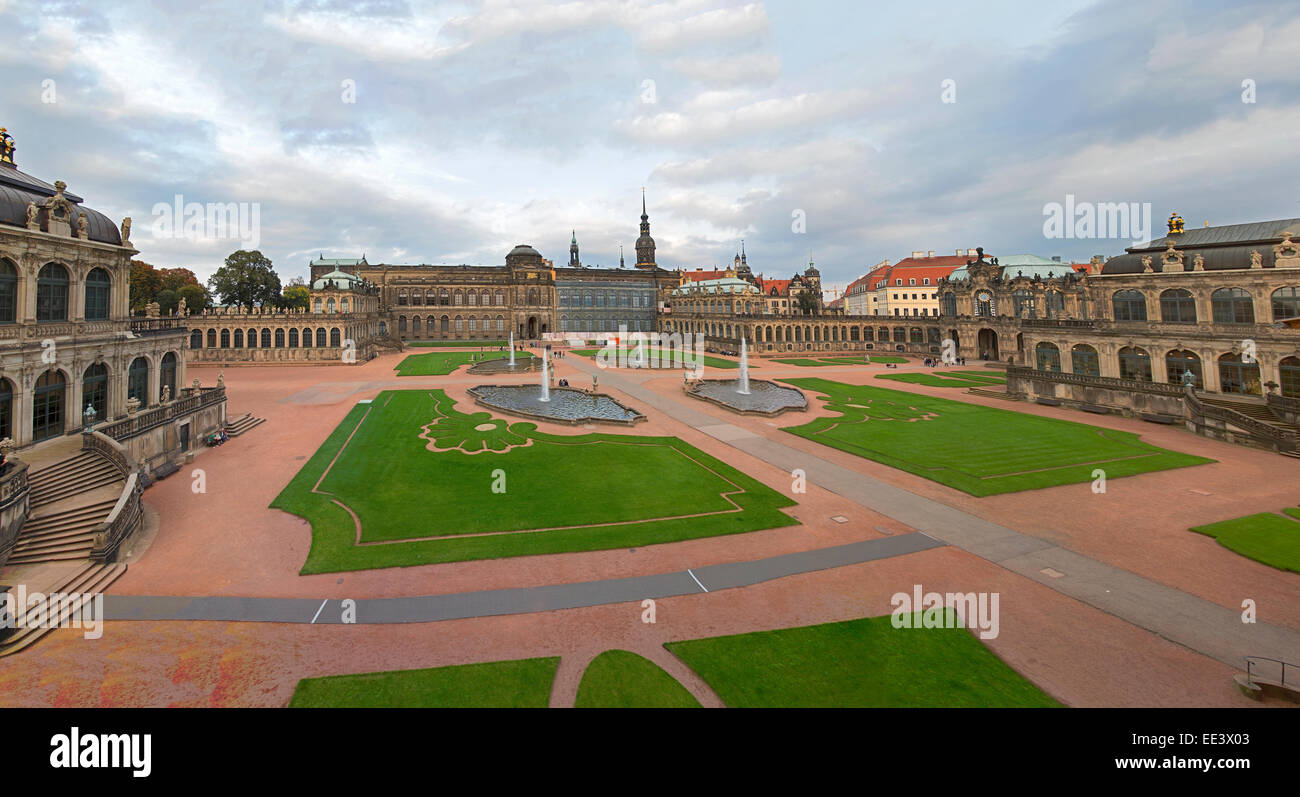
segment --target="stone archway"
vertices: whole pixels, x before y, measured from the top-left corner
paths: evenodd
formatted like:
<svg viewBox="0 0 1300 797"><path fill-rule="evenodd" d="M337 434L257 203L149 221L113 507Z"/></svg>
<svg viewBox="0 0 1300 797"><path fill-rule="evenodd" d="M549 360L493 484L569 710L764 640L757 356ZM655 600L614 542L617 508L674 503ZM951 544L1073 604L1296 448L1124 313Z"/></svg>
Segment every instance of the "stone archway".
<svg viewBox="0 0 1300 797"><path fill-rule="evenodd" d="M979 356L985 359L994 360L1000 360L998 346L998 336L995 330L984 328L978 332L978 344Z"/></svg>

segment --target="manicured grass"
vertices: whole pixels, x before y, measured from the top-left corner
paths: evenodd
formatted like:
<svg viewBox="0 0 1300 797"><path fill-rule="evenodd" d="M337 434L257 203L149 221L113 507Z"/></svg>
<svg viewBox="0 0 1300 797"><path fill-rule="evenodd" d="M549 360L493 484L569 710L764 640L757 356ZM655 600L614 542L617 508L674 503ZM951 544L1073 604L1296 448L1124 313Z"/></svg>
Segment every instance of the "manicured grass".
<svg viewBox="0 0 1300 797"><path fill-rule="evenodd" d="M500 353L496 352L481 353L477 352L433 352L425 354L409 355L396 367L397 376L414 376L445 375L468 363L491 359L508 358L509 352ZM516 354L517 360L531 358L533 354L519 350Z"/></svg>
<svg viewBox="0 0 1300 797"><path fill-rule="evenodd" d="M805 367L821 367L851 364L865 364L864 358L858 356L837 355L833 356L810 358L797 358L775 359L774 362ZM900 364L910 362L906 357L887 355L870 355L870 362L879 364L888 363Z"/></svg>
<svg viewBox="0 0 1300 797"><path fill-rule="evenodd" d="M666 368L680 359L683 364L679 367L692 369L696 367L696 357L693 351L679 353L675 350L661 350L654 347L646 346L647 356L653 358L651 362L660 361L657 367ZM736 369L740 366L738 362L708 355L702 355L702 362L709 367L728 369ZM571 353L580 356L595 358L602 349L594 348L571 350ZM635 347L628 347L625 354L630 360L637 352ZM608 364L612 367L616 366L615 354L610 354ZM751 358L750 369L757 367Z"/></svg>
<svg viewBox="0 0 1300 797"><path fill-rule="evenodd" d="M970 631L960 628L894 629L888 616L811 626L671 643L664 645L700 675L729 707L1051 707L1061 705L998 659Z"/></svg>
<svg viewBox="0 0 1300 797"><path fill-rule="evenodd" d="M449 348L470 347L476 348L483 347L499 348L508 345L508 340L486 340L482 341L464 340L439 341L435 340L419 340L417 341L406 341L405 345L409 347L445 347Z"/></svg>
<svg viewBox="0 0 1300 797"><path fill-rule="evenodd" d="M579 708L697 708L701 705L682 685L656 664L632 652L621 650L610 650L602 653L593 660L584 673L578 689L575 706Z"/></svg>
<svg viewBox="0 0 1300 797"><path fill-rule="evenodd" d="M1093 470L1101 468L1110 479L1152 471L1209 463L1213 460L1163 449L1143 442L1137 434L878 387L855 386L822 379L808 378L783 380L802 389L819 394L839 416L819 418L801 426L787 427L783 430L979 496L1093 481Z"/></svg>
<svg viewBox="0 0 1300 797"><path fill-rule="evenodd" d="M484 412L461 414L441 390L383 391L372 404L355 406L271 505L311 521L312 545L302 570L304 574L478 559L632 547L799 524L780 510L796 502L677 438L597 433L559 436L542 433L531 423L509 423ZM454 449L431 451L420 434L426 426L437 447ZM356 520L340 503L355 513L363 529L358 546ZM502 477L505 492L493 492Z"/></svg>
<svg viewBox="0 0 1300 797"><path fill-rule="evenodd" d="M1283 510L1285 514L1261 513L1192 528L1193 531L1214 537L1223 546L1237 553L1267 565L1300 573L1300 509L1289 508Z"/></svg>
<svg viewBox="0 0 1300 797"><path fill-rule="evenodd" d="M1003 385L1006 381L1005 376L987 375L977 372L949 371L938 370L931 372L888 373L876 374L875 378L939 387L960 387L965 388L992 385Z"/></svg>
<svg viewBox="0 0 1300 797"><path fill-rule="evenodd" d="M560 659L554 657L453 666L426 669L382 672L300 679L290 703L291 708L542 708L548 707L551 688Z"/></svg>

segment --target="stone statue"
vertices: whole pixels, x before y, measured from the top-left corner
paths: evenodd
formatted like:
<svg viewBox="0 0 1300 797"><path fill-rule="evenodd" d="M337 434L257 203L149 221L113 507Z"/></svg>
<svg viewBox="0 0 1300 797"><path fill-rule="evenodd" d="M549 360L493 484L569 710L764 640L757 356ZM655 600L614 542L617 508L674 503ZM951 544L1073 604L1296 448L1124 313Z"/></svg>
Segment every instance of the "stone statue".
<svg viewBox="0 0 1300 797"><path fill-rule="evenodd" d="M184 317L189 315L186 300L182 295L179 300L177 308L177 316Z"/></svg>
<svg viewBox="0 0 1300 797"><path fill-rule="evenodd" d="M220 388L224 388L224 371L220 371L217 380L217 386Z"/></svg>
<svg viewBox="0 0 1300 797"><path fill-rule="evenodd" d="M28 229L39 230L39 223L37 218L39 210L35 202L29 202L26 211L26 224Z"/></svg>
<svg viewBox="0 0 1300 797"><path fill-rule="evenodd" d="M1152 266L1152 262L1153 258L1149 255L1146 255L1141 258L1142 263L1144 272L1149 273L1153 272Z"/></svg>
<svg viewBox="0 0 1300 797"><path fill-rule="evenodd" d="M1194 271L1204 271L1205 260L1202 254L1199 253L1195 255L1193 262Z"/></svg>
<svg viewBox="0 0 1300 797"><path fill-rule="evenodd" d="M164 385L161 392L161 403L165 404L169 402L171 398L171 389L170 385Z"/></svg>
<svg viewBox="0 0 1300 797"><path fill-rule="evenodd" d="M86 214L83 213L78 215L77 222L77 237L83 240L88 239L88 223Z"/></svg>
<svg viewBox="0 0 1300 797"><path fill-rule="evenodd" d="M140 404L140 400L134 396L130 396L126 403L128 414L131 415L135 414L139 410Z"/></svg>
<svg viewBox="0 0 1300 797"><path fill-rule="evenodd" d="M192 382L192 390L196 393L200 391L201 384L199 378L194 378Z"/></svg>
<svg viewBox="0 0 1300 797"><path fill-rule="evenodd" d="M1257 269L1262 268L1262 254L1257 250L1252 250L1250 257L1250 267L1253 269Z"/></svg>
<svg viewBox="0 0 1300 797"><path fill-rule="evenodd" d="M160 314L160 304L155 301L147 304L146 307L146 316L150 318L158 318Z"/></svg>
<svg viewBox="0 0 1300 797"><path fill-rule="evenodd" d="M131 217L125 217L121 224L121 240L123 245L126 245L130 243L130 235L132 223Z"/></svg>

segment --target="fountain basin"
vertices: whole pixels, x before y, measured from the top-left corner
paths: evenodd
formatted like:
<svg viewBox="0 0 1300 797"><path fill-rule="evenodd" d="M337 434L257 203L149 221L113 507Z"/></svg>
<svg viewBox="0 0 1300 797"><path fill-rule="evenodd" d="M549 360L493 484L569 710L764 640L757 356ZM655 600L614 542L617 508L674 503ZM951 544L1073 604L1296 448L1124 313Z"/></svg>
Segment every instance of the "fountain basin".
<svg viewBox="0 0 1300 797"><path fill-rule="evenodd" d="M571 425L590 423L603 423L629 426L647 419L643 414L625 406L607 394L593 393L573 388L559 387L550 389L549 401L541 401L542 385L479 385L467 391L478 405L516 416Z"/></svg>
<svg viewBox="0 0 1300 797"><path fill-rule="evenodd" d="M540 368L540 357L517 357L513 369L508 356L500 358L482 361L475 363L466 371L470 374L484 375L519 374L537 372Z"/></svg>
<svg viewBox="0 0 1300 797"><path fill-rule="evenodd" d="M741 379L719 380L696 380L685 388L689 395L718 405L737 413L772 417L788 411L802 411L807 409L808 403L804 394L797 389L765 380L748 379L749 394L738 393Z"/></svg>

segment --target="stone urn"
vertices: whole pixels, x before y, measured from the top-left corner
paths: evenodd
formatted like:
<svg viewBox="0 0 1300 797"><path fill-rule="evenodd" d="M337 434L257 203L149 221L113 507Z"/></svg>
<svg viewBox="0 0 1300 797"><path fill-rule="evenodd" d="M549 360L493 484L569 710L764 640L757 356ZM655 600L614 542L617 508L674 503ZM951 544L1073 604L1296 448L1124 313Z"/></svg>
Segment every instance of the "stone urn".
<svg viewBox="0 0 1300 797"><path fill-rule="evenodd" d="M132 396L127 399L126 406L128 415L133 415L140 409L140 402L138 398Z"/></svg>

